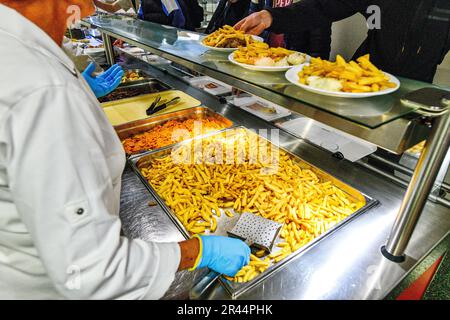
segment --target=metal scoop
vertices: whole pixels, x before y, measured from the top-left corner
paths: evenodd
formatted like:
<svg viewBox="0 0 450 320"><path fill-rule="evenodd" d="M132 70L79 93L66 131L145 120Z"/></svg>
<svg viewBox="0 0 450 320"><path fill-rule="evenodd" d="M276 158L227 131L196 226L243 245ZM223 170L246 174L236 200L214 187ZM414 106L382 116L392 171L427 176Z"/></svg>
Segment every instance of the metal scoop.
<svg viewBox="0 0 450 320"><path fill-rule="evenodd" d="M282 226L282 224L276 222L250 213L243 213L232 230L228 232L229 236L241 239L246 242L249 246L253 246L266 251L270 253L273 247L276 238Z"/></svg>
<svg viewBox="0 0 450 320"><path fill-rule="evenodd" d="M275 241L283 224L249 213L243 213L236 224L231 230L227 232L230 237L238 238L246 242L251 247L259 249L263 249L269 253L271 252ZM190 299L199 299L205 292L220 276L220 274L214 271L210 270L210 272L197 283L189 292Z"/></svg>

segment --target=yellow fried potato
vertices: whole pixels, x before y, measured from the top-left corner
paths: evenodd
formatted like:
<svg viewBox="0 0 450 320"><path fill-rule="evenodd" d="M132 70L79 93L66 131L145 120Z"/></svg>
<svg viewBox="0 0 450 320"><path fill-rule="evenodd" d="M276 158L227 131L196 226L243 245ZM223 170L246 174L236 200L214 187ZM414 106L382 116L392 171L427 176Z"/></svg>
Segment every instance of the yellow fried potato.
<svg viewBox="0 0 450 320"><path fill-rule="evenodd" d="M358 80L358 84L361 85L370 85L379 83L385 81L384 76L380 76L378 77L363 77Z"/></svg>
<svg viewBox="0 0 450 320"><path fill-rule="evenodd" d="M345 60L341 55L337 55L336 58L336 62L338 66L340 66L345 67L347 64Z"/></svg>
<svg viewBox="0 0 450 320"><path fill-rule="evenodd" d="M316 76L326 78L336 79L340 81L342 85L341 91L346 92L360 93L377 92L396 87L397 85L389 80L389 77L370 62L370 55L367 54L358 58L357 62L351 61L347 63L343 57L338 54L335 62L319 59L321 58L311 58L310 65L303 68L298 74L299 82L308 86L308 76Z"/></svg>
<svg viewBox="0 0 450 320"><path fill-rule="evenodd" d="M396 86L396 84L391 82L385 81L383 82L381 82L380 85L383 86L384 86L388 88L395 88Z"/></svg>
<svg viewBox="0 0 450 320"><path fill-rule="evenodd" d="M357 82L357 75L348 71L343 71L345 72L340 73L339 78L342 79L353 81Z"/></svg>
<svg viewBox="0 0 450 320"><path fill-rule="evenodd" d="M277 62L291 55L294 51L279 47L277 48L271 47L267 44L263 42L254 41L245 47L241 47L233 53L233 56L236 61L239 62L252 65L255 65L258 59L263 58L270 58L273 62Z"/></svg>
<svg viewBox="0 0 450 320"><path fill-rule="evenodd" d="M217 228L217 216L222 208L225 214L221 219L229 219L228 208L233 208L235 213L252 212L284 224L280 233L282 240L271 254L262 259L266 254L263 249L251 256L251 264L241 269L230 281L243 282L250 281L269 268L273 264L279 262L350 215L364 205L341 190L329 180L320 176L319 172L314 168L270 144L265 140L250 132L242 129L235 129L232 137L223 133L198 140L200 150L209 150L214 146L212 153L217 157L221 151L224 159L227 147L234 151L231 163L213 163L194 156L200 153L189 142L178 147L181 154L191 154L190 158L199 160L188 164L176 162L171 155L157 157L140 169L143 176L160 196L191 235L216 232ZM268 174L263 170L275 164L265 161L272 156L272 150L276 155L277 170ZM245 156L238 162L238 150L242 150ZM263 157L258 150L267 150Z"/></svg>
<svg viewBox="0 0 450 320"><path fill-rule="evenodd" d="M236 30L232 27L228 25L226 25L205 37L202 41L205 45L213 47L219 47L217 48L226 47L229 43L229 41L236 40L244 40L247 46L255 41L251 35L245 35L242 31Z"/></svg>

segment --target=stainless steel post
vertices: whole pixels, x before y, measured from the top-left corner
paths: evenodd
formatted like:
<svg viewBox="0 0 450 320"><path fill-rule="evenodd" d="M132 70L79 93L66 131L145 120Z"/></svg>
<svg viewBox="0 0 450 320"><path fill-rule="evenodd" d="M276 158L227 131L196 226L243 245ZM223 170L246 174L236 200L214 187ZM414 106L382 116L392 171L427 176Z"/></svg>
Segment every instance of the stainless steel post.
<svg viewBox="0 0 450 320"><path fill-rule="evenodd" d="M110 36L104 33L102 33L102 37L105 50L106 57L108 65L111 66L115 63L115 58L113 45Z"/></svg>
<svg viewBox="0 0 450 320"><path fill-rule="evenodd" d="M424 207L437 175L450 145L450 111L443 115L435 118L432 130L420 157L400 208L399 212L395 221L386 245L382 247L382 252L385 257L393 261L398 262L404 261L404 253L412 234L416 224Z"/></svg>

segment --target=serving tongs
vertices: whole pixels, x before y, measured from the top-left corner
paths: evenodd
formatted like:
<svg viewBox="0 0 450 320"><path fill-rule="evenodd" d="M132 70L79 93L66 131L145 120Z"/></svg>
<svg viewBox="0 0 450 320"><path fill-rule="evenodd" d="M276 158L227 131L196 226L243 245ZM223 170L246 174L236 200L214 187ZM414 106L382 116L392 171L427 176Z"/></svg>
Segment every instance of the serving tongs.
<svg viewBox="0 0 450 320"><path fill-rule="evenodd" d="M166 102L162 101L164 102L159 105L157 104L161 102L161 96L158 96L149 107L146 111L146 113L148 116L160 111L166 108L170 105L172 105L178 103L181 98L179 96L175 97L170 100Z"/></svg>
<svg viewBox="0 0 450 320"><path fill-rule="evenodd" d="M157 96L157 97L146 110L146 114L148 115L152 114L151 112L156 106L160 101L161 100L161 96Z"/></svg>

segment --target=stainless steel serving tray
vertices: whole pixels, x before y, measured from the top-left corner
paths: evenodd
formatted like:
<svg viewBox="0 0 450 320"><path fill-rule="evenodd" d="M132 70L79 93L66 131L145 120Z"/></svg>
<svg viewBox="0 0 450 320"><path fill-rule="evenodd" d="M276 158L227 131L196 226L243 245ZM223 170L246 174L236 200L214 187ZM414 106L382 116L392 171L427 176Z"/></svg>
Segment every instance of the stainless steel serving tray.
<svg viewBox="0 0 450 320"><path fill-rule="evenodd" d="M130 98L146 94L156 93L166 91L172 89L170 86L156 79L151 78L141 81L137 81L131 82L126 85L120 86L115 90L109 94L105 96L98 99L100 103L102 103Z"/></svg>
<svg viewBox="0 0 450 320"><path fill-rule="evenodd" d="M220 276L220 280L224 287L229 293L233 299L254 287L281 269L287 264L304 253L325 238L348 222L377 204L376 200L350 186L345 183L283 148L277 147L297 160L307 164L314 168L316 174L325 179L329 180L343 191L355 199L365 203L363 207L310 242L279 262L270 266L267 270L248 282L243 283L232 282ZM243 127L235 127L218 132L196 137L162 149L152 151L130 158L130 162L133 169L140 178L146 187L160 205L171 220L180 231L186 239L190 239L190 234L178 219L174 213L165 203L159 195L142 175L139 169L149 165L155 158L159 158L170 154L174 148L181 145L190 143L195 140L203 139L224 133L231 130L242 129L248 130ZM237 222L239 215L229 218L222 212L221 217L216 217L217 221L217 228L213 235L227 235L227 231L231 229ZM284 241L278 236L275 245Z"/></svg>
<svg viewBox="0 0 450 320"><path fill-rule="evenodd" d="M217 133L233 126L234 124L232 121L220 114L204 106L195 107L151 117L130 122L115 126L114 128L121 141L132 136L148 131L170 120L177 120L181 121L190 119L194 119L198 120L207 118L208 116L216 119L224 124L224 128L221 130L211 132L213 133ZM132 157L149 151L149 149L129 155L127 155ZM157 151L175 145L173 144L161 148L155 149L150 151Z"/></svg>

